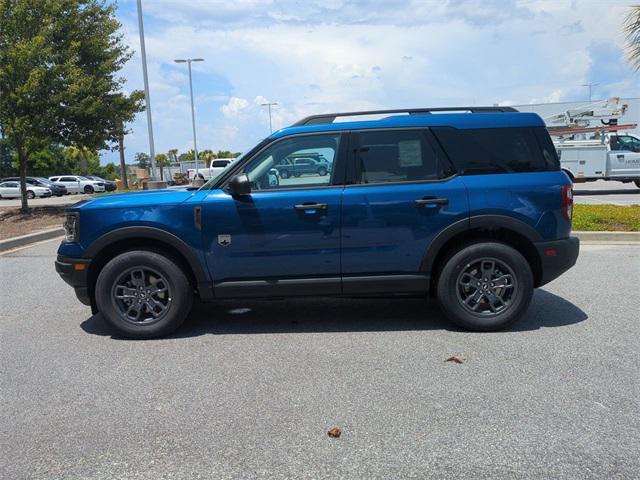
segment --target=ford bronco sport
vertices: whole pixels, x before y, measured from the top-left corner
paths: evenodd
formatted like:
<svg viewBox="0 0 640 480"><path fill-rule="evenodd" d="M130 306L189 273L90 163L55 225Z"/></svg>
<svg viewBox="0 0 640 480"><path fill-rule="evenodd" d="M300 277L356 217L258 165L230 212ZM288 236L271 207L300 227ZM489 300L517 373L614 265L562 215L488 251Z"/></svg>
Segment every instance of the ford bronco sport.
<svg viewBox="0 0 640 480"><path fill-rule="evenodd" d="M66 238L59 247L56 270L74 288L79 299L126 337L149 338L170 334L187 318L195 295L203 302L221 299L308 296L436 296L446 316L463 328L482 331L501 329L525 314L534 288L548 283L575 264L579 248L578 238L570 237L573 201L571 180L560 170L557 155L543 121L535 114L518 112L508 106L434 109L394 110L311 116L273 134L200 189L155 191L113 195L80 202L66 210ZM285 158L305 155L325 158L331 170L326 173L270 181L270 171ZM383 116L377 121L357 119L362 114ZM355 120L336 122L337 117L355 116Z"/></svg>

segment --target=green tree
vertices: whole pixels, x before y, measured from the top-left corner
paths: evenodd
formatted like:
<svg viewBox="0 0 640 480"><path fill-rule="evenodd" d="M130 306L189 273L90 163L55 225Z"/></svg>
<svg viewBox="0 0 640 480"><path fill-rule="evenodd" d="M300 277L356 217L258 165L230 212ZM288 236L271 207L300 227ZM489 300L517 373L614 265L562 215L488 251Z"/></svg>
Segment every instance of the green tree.
<svg viewBox="0 0 640 480"><path fill-rule="evenodd" d="M636 5L631 7L625 18L624 25L624 32L626 37L629 63L631 63L633 69L640 72L640 5Z"/></svg>
<svg viewBox="0 0 640 480"><path fill-rule="evenodd" d="M120 24L115 18L115 5L106 5L102 0L0 0L0 107L0 120L5 136L15 149L18 159L22 193L22 211L28 211L25 180L28 161L31 155L52 143L75 146L95 151L106 148L117 139L123 116L113 114L121 104L123 79L116 75L131 55L119 32Z"/></svg>
<svg viewBox="0 0 640 480"><path fill-rule="evenodd" d="M117 168L115 164L111 162L101 167L100 168L100 172L101 173L97 174L103 178L110 180L114 180L116 178L116 174Z"/></svg>
<svg viewBox="0 0 640 480"><path fill-rule="evenodd" d="M150 165L150 156L147 154L143 152L140 152L136 153L134 158L138 168L144 169L148 169Z"/></svg>
<svg viewBox="0 0 640 480"><path fill-rule="evenodd" d="M178 149L170 149L167 153L168 156L171 163L175 163L178 162Z"/></svg>
<svg viewBox="0 0 640 480"><path fill-rule="evenodd" d="M118 117L115 123L116 127L115 135L117 135L121 177L124 189L129 189L125 156L124 137L129 131L126 126L129 123L134 119L135 114L144 110L144 91L136 90L129 95L121 95L115 101L116 103L113 114Z"/></svg>
<svg viewBox="0 0 640 480"><path fill-rule="evenodd" d="M240 152L234 153L224 150L219 150L217 153L217 158L234 158L238 157L241 153Z"/></svg>
<svg viewBox="0 0 640 480"><path fill-rule="evenodd" d="M186 152L181 154L180 153L179 160L182 161L194 161L195 159L195 153L193 149L191 149Z"/></svg>
<svg viewBox="0 0 640 480"><path fill-rule="evenodd" d="M160 174L161 180L164 180L164 176L163 172L164 168L170 166L170 162L169 158L167 154L161 154L163 153L156 155L156 165L160 170Z"/></svg>

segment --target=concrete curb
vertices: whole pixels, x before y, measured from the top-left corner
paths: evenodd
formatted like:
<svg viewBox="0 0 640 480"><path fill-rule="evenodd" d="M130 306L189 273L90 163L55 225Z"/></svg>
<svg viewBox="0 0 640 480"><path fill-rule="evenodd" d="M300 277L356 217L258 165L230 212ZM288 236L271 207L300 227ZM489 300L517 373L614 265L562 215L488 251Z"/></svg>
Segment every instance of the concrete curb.
<svg viewBox="0 0 640 480"><path fill-rule="evenodd" d="M578 237L581 242L607 242L640 243L640 232L619 232L597 231L573 231L572 234Z"/></svg>
<svg viewBox="0 0 640 480"><path fill-rule="evenodd" d="M54 228L26 235L0 240L0 252L6 251L33 243L58 237L64 235L65 231L61 226Z"/></svg>

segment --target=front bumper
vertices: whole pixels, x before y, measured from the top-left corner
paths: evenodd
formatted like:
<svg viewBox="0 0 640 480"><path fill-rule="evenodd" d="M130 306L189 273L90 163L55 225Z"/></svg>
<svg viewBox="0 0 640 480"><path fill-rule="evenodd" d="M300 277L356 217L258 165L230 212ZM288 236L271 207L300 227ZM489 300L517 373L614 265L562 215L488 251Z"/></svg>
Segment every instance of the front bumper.
<svg viewBox="0 0 640 480"><path fill-rule="evenodd" d="M82 258L76 258L66 257L58 255L55 264L56 271L65 282L74 288L76 295L81 302L86 305L91 305L90 295L89 295L87 283L90 260Z"/></svg>
<svg viewBox="0 0 640 480"><path fill-rule="evenodd" d="M569 237L569 238L555 241L534 243L539 255L541 268L541 276L539 284L536 286L541 286L553 280L576 264L579 253L579 239L576 237Z"/></svg>

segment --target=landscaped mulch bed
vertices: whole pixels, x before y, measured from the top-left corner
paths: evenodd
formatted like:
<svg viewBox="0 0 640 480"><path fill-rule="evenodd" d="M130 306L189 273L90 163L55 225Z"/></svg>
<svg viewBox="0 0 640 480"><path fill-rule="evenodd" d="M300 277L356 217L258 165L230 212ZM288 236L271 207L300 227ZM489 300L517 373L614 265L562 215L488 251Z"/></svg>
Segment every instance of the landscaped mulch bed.
<svg viewBox="0 0 640 480"><path fill-rule="evenodd" d="M64 220L64 212L65 204L58 206L31 207L29 214L21 214L19 207L4 207L0 208L0 240L32 233L56 227L61 227Z"/></svg>

